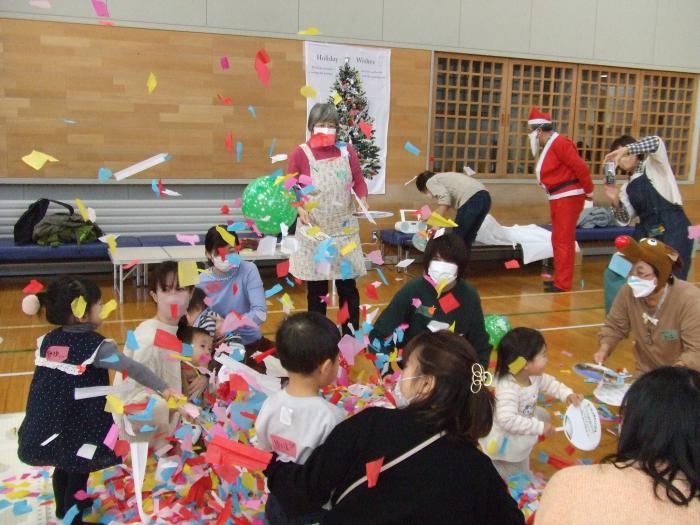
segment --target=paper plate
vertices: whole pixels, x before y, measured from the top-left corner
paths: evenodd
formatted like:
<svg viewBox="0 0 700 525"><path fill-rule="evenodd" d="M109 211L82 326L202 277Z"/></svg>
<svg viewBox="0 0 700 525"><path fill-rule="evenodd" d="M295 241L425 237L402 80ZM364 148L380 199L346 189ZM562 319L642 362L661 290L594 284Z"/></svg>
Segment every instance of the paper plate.
<svg viewBox="0 0 700 525"><path fill-rule="evenodd" d="M620 384L604 382L601 382L596 388L593 393L598 400L605 404L618 407L621 406L624 396L630 387L632 385L624 383Z"/></svg>
<svg viewBox="0 0 700 525"><path fill-rule="evenodd" d="M621 383L629 374L626 375L620 374L609 368L604 366L592 363L577 363L572 367L574 371L581 376L595 380L597 382L603 381L609 383Z"/></svg>
<svg viewBox="0 0 700 525"><path fill-rule="evenodd" d="M372 219L379 219L391 217L394 215L392 212L386 211L381 211L371 210L367 212ZM368 219L365 213L361 211L357 211L352 213L356 218L361 218Z"/></svg>
<svg viewBox="0 0 700 525"><path fill-rule="evenodd" d="M601 437L601 427L599 415L594 405L588 400L584 399L577 408L571 404L567 410L564 419L563 430L566 436L573 445L580 450L589 451L594 450L599 445Z"/></svg>

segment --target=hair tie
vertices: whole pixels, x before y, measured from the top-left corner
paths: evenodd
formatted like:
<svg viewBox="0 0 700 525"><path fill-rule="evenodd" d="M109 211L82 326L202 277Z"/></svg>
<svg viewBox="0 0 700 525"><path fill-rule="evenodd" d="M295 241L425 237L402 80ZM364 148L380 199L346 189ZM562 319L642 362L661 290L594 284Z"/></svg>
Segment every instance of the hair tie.
<svg viewBox="0 0 700 525"><path fill-rule="evenodd" d="M477 394L481 390L482 386L491 386L493 379L493 375L489 372L485 370L483 366L479 363L474 363L471 368L472 372L472 381L470 389L473 394Z"/></svg>

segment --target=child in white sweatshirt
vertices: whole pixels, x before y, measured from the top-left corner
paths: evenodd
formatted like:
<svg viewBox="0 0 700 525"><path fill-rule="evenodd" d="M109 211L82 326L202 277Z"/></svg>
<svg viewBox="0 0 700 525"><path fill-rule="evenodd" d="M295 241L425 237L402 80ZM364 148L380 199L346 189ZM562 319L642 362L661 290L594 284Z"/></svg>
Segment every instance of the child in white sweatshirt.
<svg viewBox="0 0 700 525"><path fill-rule="evenodd" d="M539 331L523 327L513 329L504 336L499 344L495 386L496 407L493 427L489 435L480 440L481 447L492 460L496 469L504 479L520 471L530 476L529 456L540 435L548 437L554 432L549 415L543 408L536 406L539 393L543 392L564 402L578 406L583 398L550 375L543 373L547 363L547 351L544 339Z"/></svg>

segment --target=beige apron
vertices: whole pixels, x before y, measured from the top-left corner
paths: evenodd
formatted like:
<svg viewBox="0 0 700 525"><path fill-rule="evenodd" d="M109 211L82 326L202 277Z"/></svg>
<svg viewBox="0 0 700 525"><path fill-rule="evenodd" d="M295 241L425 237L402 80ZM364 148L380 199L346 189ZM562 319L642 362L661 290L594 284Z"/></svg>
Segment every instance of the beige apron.
<svg viewBox="0 0 700 525"><path fill-rule="evenodd" d="M316 160L306 143L299 145L308 158L314 191L310 195L312 200L319 203L310 213L311 226L319 226L322 232L331 237L338 254L330 263L330 273L319 272L319 263L313 259L322 241L312 239L298 232L303 225L298 219L296 239L299 243L299 249L290 256L290 273L301 280L308 281L317 281L342 279L340 264L341 260L347 260L351 266L350 278L356 278L366 274L357 218L352 215L354 208L353 198L350 188L352 177L348 155L342 155L333 159ZM356 248L344 255L340 253L341 249L355 242ZM352 229L351 233L343 233L346 228Z"/></svg>

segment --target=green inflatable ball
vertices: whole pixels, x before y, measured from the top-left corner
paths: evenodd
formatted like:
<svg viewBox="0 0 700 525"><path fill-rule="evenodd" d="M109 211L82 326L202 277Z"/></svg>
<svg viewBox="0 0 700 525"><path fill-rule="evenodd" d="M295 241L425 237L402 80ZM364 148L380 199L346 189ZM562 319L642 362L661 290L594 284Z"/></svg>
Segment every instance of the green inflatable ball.
<svg viewBox="0 0 700 525"><path fill-rule="evenodd" d="M497 347L504 335L512 329L511 325L506 316L500 315L488 315L484 317L485 329L489 337L489 344L493 347Z"/></svg>
<svg viewBox="0 0 700 525"><path fill-rule="evenodd" d="M265 234L275 235L281 232L281 222L291 227L297 216L297 210L290 205L295 199L294 194L285 190L282 183L275 185L276 176L263 176L252 181L245 189L242 196L242 212L245 217L253 220L260 231Z"/></svg>

